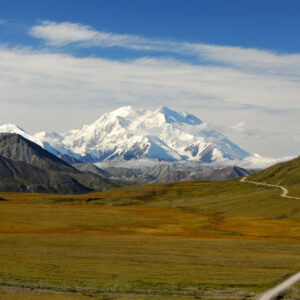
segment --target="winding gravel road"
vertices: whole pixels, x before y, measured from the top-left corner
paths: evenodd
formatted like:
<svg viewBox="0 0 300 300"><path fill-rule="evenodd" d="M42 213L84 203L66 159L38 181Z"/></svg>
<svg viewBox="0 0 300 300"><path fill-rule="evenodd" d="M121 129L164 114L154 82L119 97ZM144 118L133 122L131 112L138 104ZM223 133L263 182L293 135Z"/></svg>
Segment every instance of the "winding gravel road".
<svg viewBox="0 0 300 300"><path fill-rule="evenodd" d="M286 198L300 200L300 197L289 196L288 193L289 193L288 189L282 186L278 185L268 184L257 182L246 180L248 177L249 176L245 176L239 181L246 183L250 183L258 185L267 186L271 187L280 188L282 191L281 197Z"/></svg>
<svg viewBox="0 0 300 300"><path fill-rule="evenodd" d="M280 284L268 290L258 297L257 300L271 300L276 299L280 296L282 295L293 286L296 282L300 281L300 271ZM240 181L246 183L250 183L258 185L267 186L278 188L280 188L282 191L281 197L300 200L300 197L296 197L290 196L288 194L288 189L282 186L276 185L268 184L257 182L246 180L248 176L244 176Z"/></svg>

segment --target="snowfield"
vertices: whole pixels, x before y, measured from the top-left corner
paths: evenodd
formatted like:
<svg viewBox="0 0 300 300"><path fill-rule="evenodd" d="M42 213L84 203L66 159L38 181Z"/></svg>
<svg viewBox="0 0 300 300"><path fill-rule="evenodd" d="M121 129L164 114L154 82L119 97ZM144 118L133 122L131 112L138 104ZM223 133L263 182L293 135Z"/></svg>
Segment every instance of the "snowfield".
<svg viewBox="0 0 300 300"><path fill-rule="evenodd" d="M10 124L0 126L0 132L18 133L40 145L50 152L56 155L61 154L85 162L126 161L145 159L159 161L196 161L204 163L229 162L240 162L244 160L253 160L253 156L232 142L222 134L210 128L207 123L203 122L194 115L184 112L177 112L163 106L154 111L135 109L130 106L125 106L103 115L91 125L84 125L81 129L71 130L63 134L42 132L30 135L16 125Z"/></svg>

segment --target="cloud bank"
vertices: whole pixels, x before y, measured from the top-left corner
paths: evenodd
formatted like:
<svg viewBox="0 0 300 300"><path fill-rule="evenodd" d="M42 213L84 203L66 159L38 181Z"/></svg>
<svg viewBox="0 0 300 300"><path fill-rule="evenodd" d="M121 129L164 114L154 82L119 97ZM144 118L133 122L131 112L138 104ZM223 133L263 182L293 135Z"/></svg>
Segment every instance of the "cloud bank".
<svg viewBox="0 0 300 300"><path fill-rule="evenodd" d="M154 108L164 104L176 110L191 112L205 121L211 122L222 132L249 152L257 152L267 156L297 155L300 145L298 123L300 108L300 58L299 54L277 54L270 51L168 41L151 39L134 35L123 35L103 32L81 24L65 22L61 23L45 21L29 29L30 35L45 42L44 50L35 50L31 48L10 48L0 45L0 103L1 107L0 114L1 123L15 123L25 128L30 132L47 129L61 132L80 127L85 123L89 124L105 112L126 105L143 108ZM154 58L148 57L126 60L110 60L99 57L77 57L71 54L62 54L59 49L67 45L77 47L118 47L135 50L152 51L167 52L170 57ZM180 61L171 53L181 53L195 56L199 63Z"/></svg>
<svg viewBox="0 0 300 300"><path fill-rule="evenodd" d="M294 76L299 78L300 74L300 54L279 54L274 52L256 49L247 49L236 47L201 44L182 42L176 42L168 40L151 39L135 35L110 33L94 29L90 26L79 24L79 23L43 21L38 25L32 27L29 33L34 37L44 40L48 45L59 46L75 43L80 46L84 47L97 46L106 48L111 47L119 47L136 50L141 50L177 53L197 56L205 60L215 62L232 65L239 68L258 69L262 72L275 73L285 76Z"/></svg>

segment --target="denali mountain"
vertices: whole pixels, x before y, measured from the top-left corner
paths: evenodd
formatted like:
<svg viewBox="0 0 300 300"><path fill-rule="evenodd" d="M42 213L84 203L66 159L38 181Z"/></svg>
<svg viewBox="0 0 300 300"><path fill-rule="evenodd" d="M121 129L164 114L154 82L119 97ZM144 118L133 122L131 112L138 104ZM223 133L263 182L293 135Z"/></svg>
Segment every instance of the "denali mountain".
<svg viewBox="0 0 300 300"><path fill-rule="evenodd" d="M103 115L91 125L86 125L77 130L72 130L63 134L40 132L32 136L13 124L0 125L0 132L18 133L40 145L50 152L71 163L111 161L142 159L149 159L161 161L196 161L208 163L224 159L243 159L251 155L216 131L209 128L207 124L191 114L176 112L164 106L154 111L144 110L136 110L129 106L125 106Z"/></svg>
<svg viewBox="0 0 300 300"><path fill-rule="evenodd" d="M189 166L186 162L182 165L179 163L160 163L152 167L128 168L112 166L104 170L91 163L77 163L72 166L56 156L41 147L37 144L30 141L18 134L4 133L0 133L0 192L27 192L72 194L96 191L122 186L131 183L174 182L174 181L225 179L233 178L249 174L249 171L236 167L229 167L218 169L202 166L195 162Z"/></svg>
<svg viewBox="0 0 300 300"><path fill-rule="evenodd" d="M31 135L14 124L6 124L0 127L0 191L48 192L65 193L79 193L105 189L122 185L126 182L137 183L170 182L179 181L228 179L248 175L251 171L233 166L218 167L210 162L228 160L241 160L251 155L240 148L220 133L210 129L208 125L191 114L172 111L166 107L162 107L155 111L135 110L131 106L126 106L105 114L92 124L84 126L80 129L70 131L64 134L41 132ZM133 167L137 162L139 167Z"/></svg>

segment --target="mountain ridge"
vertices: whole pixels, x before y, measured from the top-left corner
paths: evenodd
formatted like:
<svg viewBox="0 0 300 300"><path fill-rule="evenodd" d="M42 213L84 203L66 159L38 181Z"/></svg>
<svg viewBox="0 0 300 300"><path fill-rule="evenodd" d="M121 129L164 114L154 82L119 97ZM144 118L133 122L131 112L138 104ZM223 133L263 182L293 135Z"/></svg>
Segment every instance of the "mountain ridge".
<svg viewBox="0 0 300 300"><path fill-rule="evenodd" d="M121 186L125 184L117 181L108 179L101 175L88 172L80 171L38 145L18 134L0 133L0 191L5 192L27 192L75 194L97 191Z"/></svg>
<svg viewBox="0 0 300 300"><path fill-rule="evenodd" d="M75 172L75 169L64 161L46 150L35 143L16 133L11 134L5 133L0 133L0 154L1 156L14 161L21 161L35 166L41 169L45 169L49 170L70 172L71 171Z"/></svg>
<svg viewBox="0 0 300 300"><path fill-rule="evenodd" d="M254 172L251 170L247 170L236 166L230 167L230 166L219 168L215 168L201 165L195 166L197 165L190 166L183 164L169 163L160 163L150 167L145 167L135 168L125 167L107 166L100 169L102 171L95 169L89 169L93 172L103 174L103 171L108 173L109 178L114 178L118 180L125 180L136 184L169 183L189 181L208 180L210 181L215 180L226 180L248 175Z"/></svg>
<svg viewBox="0 0 300 300"><path fill-rule="evenodd" d="M232 142L222 134L210 128L208 124L191 114L184 112L175 112L164 105L153 111L149 110L135 109L130 106L124 106L103 115L90 125L84 125L81 129L71 130L64 134L39 132L31 136L31 140L43 145L45 149L54 154L69 158L70 161L75 160L83 162L93 162L124 160L147 159L161 161L198 161L208 163L225 159L233 160L237 159L241 160L251 155ZM16 125L16 129L5 125L0 127L0 133L6 130L17 131L18 129L19 134L28 135L25 131L20 131Z"/></svg>

